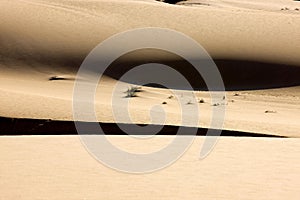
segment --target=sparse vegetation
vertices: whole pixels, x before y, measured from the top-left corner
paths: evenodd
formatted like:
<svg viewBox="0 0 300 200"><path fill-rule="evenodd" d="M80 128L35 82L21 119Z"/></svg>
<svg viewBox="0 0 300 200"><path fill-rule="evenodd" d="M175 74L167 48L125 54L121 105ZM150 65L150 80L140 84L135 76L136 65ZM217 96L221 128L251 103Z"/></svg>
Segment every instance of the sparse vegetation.
<svg viewBox="0 0 300 200"><path fill-rule="evenodd" d="M126 92L125 91L126 95L125 97L128 98L133 97L137 97L137 93L136 95L137 92L141 92L141 87L135 86L130 86L132 87L128 88Z"/></svg>
<svg viewBox="0 0 300 200"><path fill-rule="evenodd" d="M215 104L212 104L212 106L219 106L221 104L217 103L213 103Z"/></svg>
<svg viewBox="0 0 300 200"><path fill-rule="evenodd" d="M190 100L185 104L189 105L193 104L191 100Z"/></svg>
<svg viewBox="0 0 300 200"><path fill-rule="evenodd" d="M175 4L182 1L187 1L185 0L156 0L158 1L165 2L163 3Z"/></svg>
<svg viewBox="0 0 300 200"><path fill-rule="evenodd" d="M174 97L175 96L171 95L167 98L169 99L173 99Z"/></svg>
<svg viewBox="0 0 300 200"><path fill-rule="evenodd" d="M205 100L204 99L200 99L199 102L200 103L205 103Z"/></svg>
<svg viewBox="0 0 300 200"><path fill-rule="evenodd" d="M168 103L164 101L163 103L162 101L162 104L166 104Z"/></svg>
<svg viewBox="0 0 300 200"><path fill-rule="evenodd" d="M49 81L58 80L65 80L65 78L57 76L53 76L48 79Z"/></svg>
<svg viewBox="0 0 300 200"><path fill-rule="evenodd" d="M276 111L272 110L266 110L265 113L278 113Z"/></svg>
<svg viewBox="0 0 300 200"><path fill-rule="evenodd" d="M240 96L240 94L236 93L235 92L234 96Z"/></svg>

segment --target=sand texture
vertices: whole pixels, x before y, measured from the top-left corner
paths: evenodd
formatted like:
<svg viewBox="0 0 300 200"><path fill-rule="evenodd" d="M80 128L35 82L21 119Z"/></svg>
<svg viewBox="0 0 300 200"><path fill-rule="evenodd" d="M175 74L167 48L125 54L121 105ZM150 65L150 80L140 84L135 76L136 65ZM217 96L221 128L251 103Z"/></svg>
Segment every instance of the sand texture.
<svg viewBox="0 0 300 200"><path fill-rule="evenodd" d="M0 134L17 133L22 135L20 127L27 127L16 123L8 132L8 125L15 124L4 120L24 119L37 120L32 124L45 120L69 124L73 121L73 92L75 79L87 84L96 75L87 71L82 77L77 77L77 73L86 56L100 43L115 34L136 28L155 27L173 29L189 36L203 46L215 62L223 78L226 89L225 97L220 97L217 104L213 105L211 94L219 94L218 89L208 92L202 79L193 75L190 64L177 55L160 50L147 49L131 52L122 56L113 62L100 81L95 92L95 111L98 122L109 124L119 123L132 124L163 124L174 126L192 126L204 128L220 128L211 124L214 109L226 109L223 128L230 137L240 132L241 136L276 136L285 138L222 137L209 157L200 162L197 157L203 137L197 137L196 141L184 156L172 166L156 173L137 176L117 172L103 166L91 158L81 145L78 136L26 136L0 137L0 199L153 199L299 199L300 173L299 153L300 140L300 2L288 0L190 0L179 2L175 5L152 0L0 0ZM171 91L154 85L143 86L135 98L124 98L126 90L133 85L135 80L118 81L121 75L135 66L151 62L164 63L185 74L191 83L197 86L197 91L183 90L176 84L173 89L180 94L178 98L173 98ZM173 136L157 136L159 142L146 146L142 143L128 143L129 137L121 136L110 136L112 140L126 148L150 150ZM182 122L182 107L188 111L198 110L200 118L196 123ZM130 121L120 113L119 119L115 117L114 109L118 110L127 109L130 115ZM164 113L164 124L156 117L161 115L160 110ZM154 106L161 107L159 111L151 113ZM110 57L114 47L103 56ZM114 97L119 104L111 103ZM50 130L59 130L58 126ZM34 131L36 135L42 132ZM180 107L179 101L184 102ZM195 99L189 97L195 95Z"/></svg>

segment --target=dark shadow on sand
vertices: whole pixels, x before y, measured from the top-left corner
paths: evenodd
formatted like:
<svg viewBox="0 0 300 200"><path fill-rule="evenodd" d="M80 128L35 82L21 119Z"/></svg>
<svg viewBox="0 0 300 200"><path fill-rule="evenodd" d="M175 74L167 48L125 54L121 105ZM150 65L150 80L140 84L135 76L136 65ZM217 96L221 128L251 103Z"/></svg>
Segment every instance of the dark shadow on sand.
<svg viewBox="0 0 300 200"><path fill-rule="evenodd" d="M5 136L28 135L78 135L75 125L74 121L56 121L52 120L32 119L14 118L10 118L0 117L0 135ZM129 134L122 131L116 123L108 123L86 122L78 122L84 128L85 134L89 135L93 135L97 134L92 127L99 124L106 135L151 135L152 133L133 131ZM156 135L176 135L180 127L183 130L180 135L189 135L206 136L208 129L204 128L187 127L173 126L169 125L165 125ZM284 138L283 136L271 135L257 133L253 133L237 131L222 130L221 136L251 137L273 137ZM121 124L128 130L133 130L135 125L129 124ZM149 126L156 129L158 125L139 124L140 127L145 126Z"/></svg>
<svg viewBox="0 0 300 200"><path fill-rule="evenodd" d="M227 91L242 90L250 90L267 89L288 87L295 86L300 86L300 66L289 65L273 63L266 63L254 61L240 60L216 59L214 61L223 79L225 87ZM176 70L186 78L194 89L199 90L208 90L203 78L191 64L179 56L165 51L149 49L150 50L135 51L121 56L110 65L105 72L106 75L118 80L127 72L137 66L150 63L158 63L166 65ZM176 82L168 88L175 89L186 89L180 83ZM134 84L139 84L135 78L129 78L122 81ZM159 87L159 83L150 83L146 86ZM212 90L221 90L218 86L212 84ZM205 60L199 60L200 63L204 65L208 62ZM165 78L171 79L173 78L169 76ZM165 59L164 57L169 57Z"/></svg>

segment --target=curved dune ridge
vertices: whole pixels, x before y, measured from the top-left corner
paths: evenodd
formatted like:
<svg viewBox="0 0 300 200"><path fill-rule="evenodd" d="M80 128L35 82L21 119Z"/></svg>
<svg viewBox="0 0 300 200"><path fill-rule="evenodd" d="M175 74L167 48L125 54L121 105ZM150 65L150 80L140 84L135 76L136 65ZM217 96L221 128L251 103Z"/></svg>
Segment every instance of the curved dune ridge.
<svg viewBox="0 0 300 200"><path fill-rule="evenodd" d="M30 0L13 1L3 0L0 4L0 16L2 20L0 26L0 87L1 117L64 120L72 121L72 99L74 82L77 71L84 59L95 46L107 38L117 33L135 28L156 27L173 29L189 36L201 44L215 61L223 77L227 91L225 99L220 99L220 104L227 104L223 129L282 136L299 137L300 128L298 124L300 115L299 97L300 53L300 12L294 9L300 6L298 2L276 0L268 1L269 8L256 1L249 2L245 0L238 2L233 0L223 1L188 1L173 5L151 0L144 1L100 0L89 1L75 0L56 1ZM171 66L186 76L196 90L200 90L194 93L198 100L191 103L188 94L192 91L180 90L187 109L195 109L197 105L201 115L198 127L211 128L212 105L210 94L206 91L206 86L200 76L194 76L192 67L180 57L171 53L152 49L143 51L131 52L122 56L113 62L100 82L96 96L96 109L97 119L101 122L115 122L145 124L153 123L149 114L152 107L156 105L162 106L166 113L165 123L169 125L182 125L180 108L176 99L168 99L172 94L169 90L148 86L143 86L143 91L129 101L131 121L120 121L114 118L111 100L113 91L120 76L135 66L150 62L157 62ZM136 80L126 80L115 92L124 104L118 106L126 106L127 100L124 96L124 92ZM176 83L172 89L183 89ZM84 82L87 77L80 77ZM204 103L197 103L204 98Z"/></svg>

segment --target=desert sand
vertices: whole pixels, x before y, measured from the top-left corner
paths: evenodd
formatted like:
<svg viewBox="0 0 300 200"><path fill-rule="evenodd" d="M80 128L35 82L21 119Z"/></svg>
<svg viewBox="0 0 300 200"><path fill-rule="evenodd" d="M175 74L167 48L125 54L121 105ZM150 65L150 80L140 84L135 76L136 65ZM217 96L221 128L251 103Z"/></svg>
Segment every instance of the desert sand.
<svg viewBox="0 0 300 200"><path fill-rule="evenodd" d="M190 148L179 160L169 167L153 173L140 175L123 173L116 171L104 166L95 160L86 152L77 136L60 136L40 137L5 137L0 140L1 159L0 163L1 177L0 186L1 198L6 199L95 199L103 198L110 199L197 199L201 198L210 199L293 199L297 200L300 194L299 187L300 165L298 161L300 154L299 150L300 146L298 139L277 139L267 138L263 139L253 138L236 138L225 137L220 139L212 154L203 160L199 160L198 154L204 138L198 137ZM114 141L121 148L135 152L145 152L159 148L168 141L169 137L161 138L147 145L141 150L140 142L133 144L127 137L115 136Z"/></svg>
<svg viewBox="0 0 300 200"><path fill-rule="evenodd" d="M197 161L198 147L203 138L199 137L186 154L173 165L157 173L141 175L123 174L105 167L93 160L80 144L78 136L68 136L1 137L0 198L13 199L20 197L27 199L57 199L61 197L72 199L126 198L130 199L143 197L149 199L165 198L244 199L298 199L300 195L299 163L300 111L300 33L300 2L288 0L221 0L189 0L173 5L151 0L95 0L91 1L75 0L58 1L54 0L1 0L0 8L0 117L13 118L44 119L67 121L73 121L72 104L73 90L77 72L84 59L95 46L115 34L135 28L153 27L168 28L184 33L202 45L214 60L222 74L227 91L225 99L220 99L220 107L226 106L223 130L229 130L288 137L280 139L270 138L221 138L211 156L201 161ZM164 52L150 51L146 52L134 52L123 56L114 63L111 71L104 76L99 83L95 97L97 121L111 123L116 122L146 124L154 123L149 113L153 106L161 106L166 116L165 124L170 125L181 126L181 110L177 100L168 98L172 93L166 89L147 86L134 98L124 98L124 92L135 82L121 82L115 79L123 71L147 61L154 61L168 64L175 60L180 69L181 63L174 56ZM216 128L211 125L212 110L211 93L201 90L197 91L175 90L180 93L185 109L198 109L201 114L197 127ZM121 102L120 107L129 105L130 121L115 119L112 107L112 93ZM117 143L122 143L125 148L144 147L143 143L125 143L129 139L124 136L109 136ZM160 185L169 185L165 192L159 191ZM159 143L165 141L167 137L157 136ZM197 99L188 98L192 92ZM60 80L50 80L57 76ZM154 147L146 144L146 149ZM198 82L191 76L191 81ZM88 81L83 76L81 81ZM197 103L202 98L204 103ZM114 91L117 84L121 85Z"/></svg>

